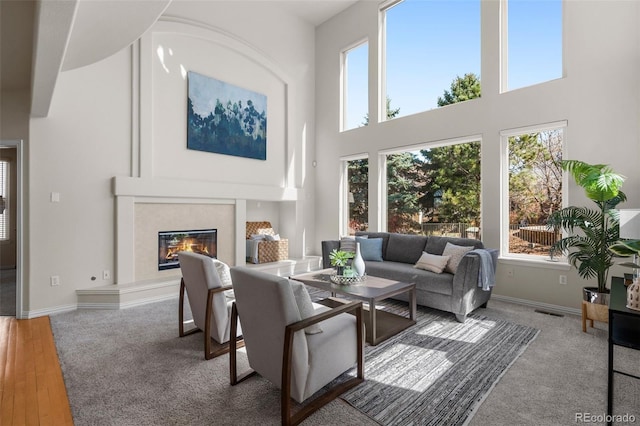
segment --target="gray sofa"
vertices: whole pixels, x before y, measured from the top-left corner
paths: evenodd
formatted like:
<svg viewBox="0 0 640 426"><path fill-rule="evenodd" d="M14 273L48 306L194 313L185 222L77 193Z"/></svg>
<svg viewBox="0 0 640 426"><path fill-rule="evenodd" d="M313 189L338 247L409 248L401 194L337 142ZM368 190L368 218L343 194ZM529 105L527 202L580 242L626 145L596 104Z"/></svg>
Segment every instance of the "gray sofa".
<svg viewBox="0 0 640 426"><path fill-rule="evenodd" d="M382 238L382 261L369 261L365 259L366 274L399 281L416 283L417 304L453 313L459 322L464 322L468 314L479 307L485 307L491 295L491 290L485 291L477 285L481 261L479 256L471 253L464 256L454 274L444 272L440 274L413 267L424 252L437 255L442 255L447 242L460 246L471 246L475 249L484 249L482 241L472 239L430 236L410 235L381 232L358 232L356 236L366 236L370 238ZM323 268L330 268L329 253L334 249L340 249L340 241L336 240L322 241ZM498 250L490 250L495 268ZM394 298L408 301L408 294L401 294Z"/></svg>

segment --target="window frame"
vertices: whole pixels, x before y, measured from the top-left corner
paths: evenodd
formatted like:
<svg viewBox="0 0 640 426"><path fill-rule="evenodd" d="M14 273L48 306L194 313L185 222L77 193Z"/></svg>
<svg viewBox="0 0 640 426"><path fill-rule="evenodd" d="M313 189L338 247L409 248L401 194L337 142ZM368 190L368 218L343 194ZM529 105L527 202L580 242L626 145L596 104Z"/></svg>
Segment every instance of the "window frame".
<svg viewBox="0 0 640 426"><path fill-rule="evenodd" d="M562 157L567 159L567 150L568 120L559 121L502 130L500 134L501 160L500 158L501 180L500 213L500 259L508 259L517 263L527 264L536 263L547 265L557 264L562 270L569 266L568 259L564 256L557 256L553 262L547 257L539 255L516 253L509 252L509 208L510 204L509 197L509 138L515 136L532 133L562 129L563 135ZM568 173L563 172L562 179L562 208L568 207L568 190L569 184Z"/></svg>
<svg viewBox="0 0 640 426"><path fill-rule="evenodd" d="M348 56L349 52L366 45L367 47L367 86L366 113L371 121L371 115L369 109L369 60L369 39L365 37L347 46L340 51L340 111L339 126L340 132L344 132L358 128L359 127L347 128L348 114L348 106L349 102L348 95Z"/></svg>
<svg viewBox="0 0 640 426"><path fill-rule="evenodd" d="M379 220L381 232L387 232L388 228L388 204L387 165L387 156L394 154L418 151L422 149L431 149L467 143L480 143L481 158L482 156L483 138L481 134L476 134L468 136L438 140L434 141L382 150L378 152L379 169L378 179L379 185L378 190L379 194L378 201ZM484 185L482 179L482 170L481 168L480 201L480 229L483 230L483 220L482 209L483 201L482 194Z"/></svg>
<svg viewBox="0 0 640 426"><path fill-rule="evenodd" d="M381 123L399 118L407 117L441 108L437 105L432 108L427 107L419 111L410 112L391 119L387 118L387 15L387 11L405 1L406 0L386 0L380 3L378 11L378 95L377 103L378 114L378 123ZM478 18L479 20L478 49L479 59L477 75L480 82L482 81L482 5L483 0L478 0L479 12ZM451 80L452 82L461 73L456 73ZM448 90L450 86L446 85L442 90Z"/></svg>
<svg viewBox="0 0 640 426"><path fill-rule="evenodd" d="M500 0L499 26L500 38L500 65L499 74L500 94L512 91L534 86L556 80L561 79L566 77L565 57L566 47L566 42L567 38L565 34L566 30L565 20L566 12L565 8L566 4L566 0L561 0L561 63L561 71L560 76L549 80L540 81L527 85L513 88L509 88L509 33L508 4L510 0Z"/></svg>

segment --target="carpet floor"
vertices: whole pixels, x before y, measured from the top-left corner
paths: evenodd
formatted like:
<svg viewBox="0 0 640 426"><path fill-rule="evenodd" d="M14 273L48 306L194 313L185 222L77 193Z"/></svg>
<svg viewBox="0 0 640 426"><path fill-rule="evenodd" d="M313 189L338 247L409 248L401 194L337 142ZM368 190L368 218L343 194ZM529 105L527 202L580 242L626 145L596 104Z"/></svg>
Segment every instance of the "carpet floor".
<svg viewBox="0 0 640 426"><path fill-rule="evenodd" d="M207 362L203 358L201 333L183 338L177 337L177 299L118 311L77 311L51 316L52 327L76 425L111 425L272 424L279 424L279 390L273 385L259 376L234 387L228 386L228 359L226 355ZM343 396L358 412L340 400L335 401L307 420L305 424L333 424L338 417L341 424L462 424L473 412L503 373L537 334L535 329L473 314L464 325L457 323L453 316L420 308L417 325L378 346L366 348L367 382ZM248 367L245 356L240 355L240 371Z"/></svg>

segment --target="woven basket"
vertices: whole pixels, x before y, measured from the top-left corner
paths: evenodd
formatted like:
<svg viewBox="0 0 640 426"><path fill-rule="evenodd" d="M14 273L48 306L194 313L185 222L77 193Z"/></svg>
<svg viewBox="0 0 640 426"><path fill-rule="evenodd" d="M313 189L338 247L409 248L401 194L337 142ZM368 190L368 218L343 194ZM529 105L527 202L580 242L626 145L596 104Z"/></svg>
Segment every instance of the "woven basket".
<svg viewBox="0 0 640 426"><path fill-rule="evenodd" d="M260 241L258 248L258 263L269 263L288 259L289 250L287 238L275 241ZM246 222L246 238L248 239L253 235L276 235L270 222L266 221L260 221L256 222Z"/></svg>

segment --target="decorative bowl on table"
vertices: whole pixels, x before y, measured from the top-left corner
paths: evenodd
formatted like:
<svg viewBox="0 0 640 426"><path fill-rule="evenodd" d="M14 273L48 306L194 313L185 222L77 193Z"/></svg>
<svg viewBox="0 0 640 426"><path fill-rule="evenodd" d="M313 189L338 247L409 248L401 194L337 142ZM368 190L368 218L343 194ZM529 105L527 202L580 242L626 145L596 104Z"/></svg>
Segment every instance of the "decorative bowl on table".
<svg viewBox="0 0 640 426"><path fill-rule="evenodd" d="M366 274L361 276L353 275L345 275L331 274L330 279L334 284L343 285L356 285L361 283L366 280Z"/></svg>

